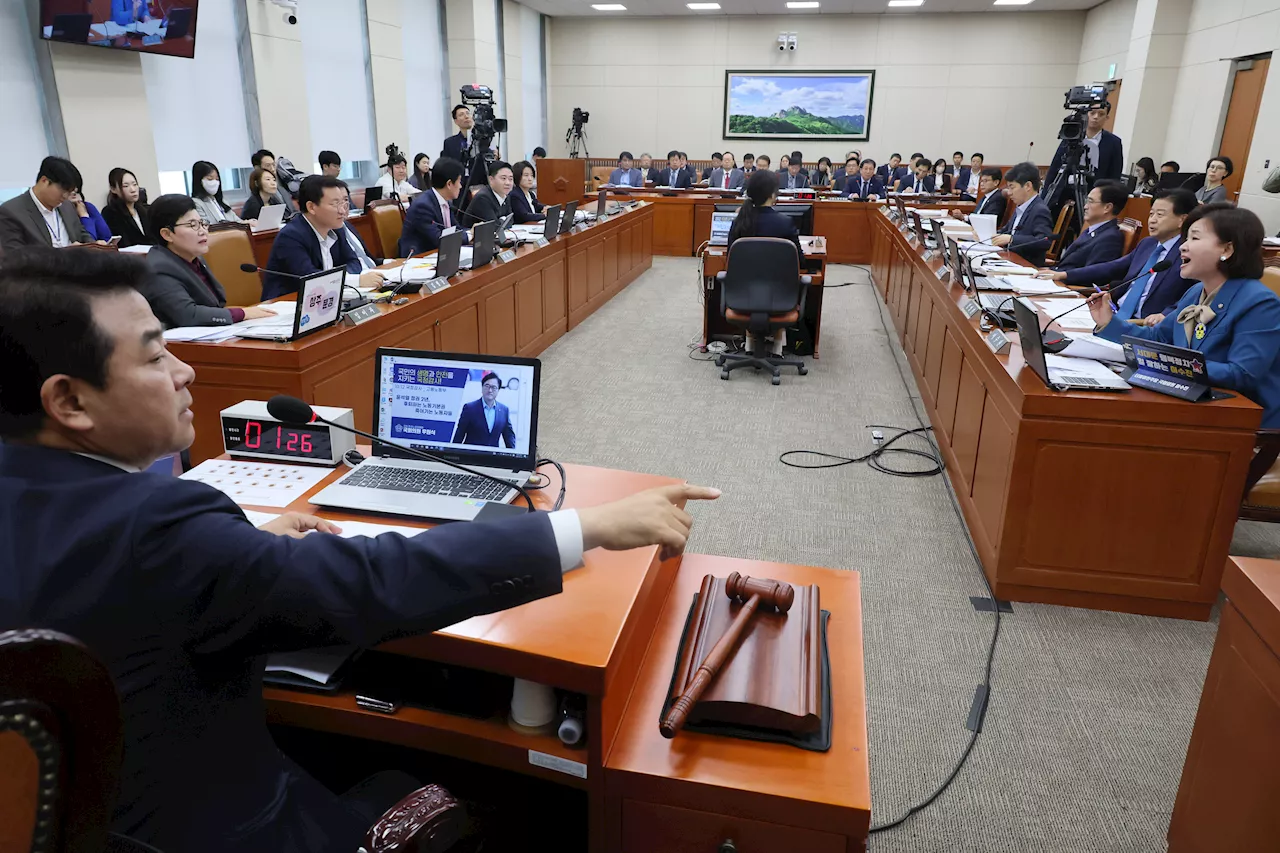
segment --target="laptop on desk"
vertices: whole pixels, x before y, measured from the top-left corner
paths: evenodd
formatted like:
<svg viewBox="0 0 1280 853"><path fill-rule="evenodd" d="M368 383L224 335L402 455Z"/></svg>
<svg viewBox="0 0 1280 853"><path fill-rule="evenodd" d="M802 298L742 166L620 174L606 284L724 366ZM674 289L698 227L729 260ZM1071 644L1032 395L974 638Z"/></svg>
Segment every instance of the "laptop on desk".
<svg viewBox="0 0 1280 853"><path fill-rule="evenodd" d="M383 440L435 454L523 487L535 468L540 376L540 361L533 359L379 348L374 358L376 397L371 431ZM412 459L394 446L374 445L373 456L311 499L317 506L384 513L440 520L472 520L489 502L508 503L517 490L445 465Z"/></svg>
<svg viewBox="0 0 1280 853"><path fill-rule="evenodd" d="M543 238L548 241L554 240L560 230L560 218L561 206L557 204L546 208L544 212L545 216L543 224Z"/></svg>
<svg viewBox="0 0 1280 853"><path fill-rule="evenodd" d="M1070 367L1050 367L1043 346L1043 341L1038 313L1026 297L1019 297L1012 300L1024 361L1050 390L1119 391L1129 390L1130 385L1097 361L1056 356Z"/></svg>
<svg viewBox="0 0 1280 853"><path fill-rule="evenodd" d="M727 246L730 231L737 214L736 212L727 212L715 211L712 215L711 231L709 245L714 246Z"/></svg>
<svg viewBox="0 0 1280 853"><path fill-rule="evenodd" d="M474 270L489 264L493 258L496 242L496 234L497 224L494 220L476 225L473 231L471 261L468 268Z"/></svg>
<svg viewBox="0 0 1280 853"><path fill-rule="evenodd" d="M564 234L570 231L574 224L574 220L579 202L575 200L567 203L563 211L559 228L559 233Z"/></svg>
<svg viewBox="0 0 1280 853"><path fill-rule="evenodd" d="M281 204L273 204L261 208L255 224L251 228L253 234L269 230L280 229L287 205Z"/></svg>
<svg viewBox="0 0 1280 853"><path fill-rule="evenodd" d="M247 321L234 325L235 334L243 338L291 342L334 325L342 318L342 297L347 271L343 266L313 273L299 280L296 301L292 303L279 303L293 307L293 313L284 313L273 317Z"/></svg>

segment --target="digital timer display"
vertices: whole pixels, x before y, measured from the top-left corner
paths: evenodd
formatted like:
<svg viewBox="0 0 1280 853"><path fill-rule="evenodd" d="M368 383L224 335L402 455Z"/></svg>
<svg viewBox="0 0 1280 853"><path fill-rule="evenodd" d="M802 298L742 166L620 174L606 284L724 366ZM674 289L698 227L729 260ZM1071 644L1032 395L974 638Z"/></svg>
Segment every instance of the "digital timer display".
<svg viewBox="0 0 1280 853"><path fill-rule="evenodd" d="M226 450L230 453L250 454L255 453L276 456L289 456L308 459L329 460L333 454L328 428L292 427L270 421L263 421L247 418L235 418L223 416L222 420Z"/></svg>

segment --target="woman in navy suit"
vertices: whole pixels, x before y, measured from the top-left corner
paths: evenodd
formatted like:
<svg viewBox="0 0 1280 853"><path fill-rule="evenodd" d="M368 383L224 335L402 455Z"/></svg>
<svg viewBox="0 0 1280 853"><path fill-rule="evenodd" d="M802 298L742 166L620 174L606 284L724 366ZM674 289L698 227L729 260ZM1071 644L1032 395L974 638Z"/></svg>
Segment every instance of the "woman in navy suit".
<svg viewBox="0 0 1280 853"><path fill-rule="evenodd" d="M1259 280L1263 272L1262 245L1265 230L1255 213L1224 202L1200 206L1187 218L1181 250L1181 277L1198 281L1159 324L1151 327L1136 326L1116 319L1108 296L1096 293L1089 302L1100 336L1118 342L1124 334L1196 350L1206 357L1208 380L1212 385L1237 391L1263 407L1262 428L1280 428L1280 313L1280 299Z"/></svg>
<svg viewBox="0 0 1280 853"><path fill-rule="evenodd" d="M780 182L779 174L768 170L758 170L748 175L744 188L745 197L729 232L728 245L730 250L737 239L745 237L774 237L791 240L796 248L798 265L803 256L793 219L775 210ZM775 333L772 355L780 358L785 342L785 331L780 329ZM748 352L757 353L757 344L751 332L746 331L746 348Z"/></svg>
<svg viewBox="0 0 1280 853"><path fill-rule="evenodd" d="M513 168L516 184L515 188L508 196L511 210L514 215L516 224L544 221L546 217L543 213L544 205L538 200L534 191L536 176L533 165L528 161L519 161Z"/></svg>

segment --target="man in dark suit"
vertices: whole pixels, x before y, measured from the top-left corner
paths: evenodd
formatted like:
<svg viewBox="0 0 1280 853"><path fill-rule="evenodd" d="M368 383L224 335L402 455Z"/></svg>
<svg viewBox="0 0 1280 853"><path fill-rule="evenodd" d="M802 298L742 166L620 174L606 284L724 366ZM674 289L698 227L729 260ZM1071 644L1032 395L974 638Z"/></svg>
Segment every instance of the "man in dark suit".
<svg viewBox="0 0 1280 853"><path fill-rule="evenodd" d="M1118 215L1123 209L1128 198L1127 186L1117 181L1098 181L1089 193L1084 210L1084 231L1065 249L1055 265L1055 269L1065 271L1112 261L1121 256L1123 252L1124 235L1119 226Z"/></svg>
<svg viewBox="0 0 1280 853"><path fill-rule="evenodd" d="M1176 306L1195 281L1181 277L1180 245L1182 228L1187 216L1198 206L1194 194L1186 189L1160 190L1152 202L1148 223L1150 236L1139 242L1132 252L1113 261L1088 266L1068 271L1046 270L1041 275L1071 286L1081 287L1117 283L1146 272L1130 284L1123 293L1112 294L1118 303L1117 317L1122 320L1141 320L1145 326L1158 324L1170 310ZM1156 273L1148 272L1158 263L1165 260L1173 261L1169 269Z"/></svg>
<svg viewBox="0 0 1280 853"><path fill-rule="evenodd" d="M848 152L844 163L833 172L832 179L832 187L836 189L836 182L845 177L855 175L859 172L860 165L862 158L859 151L854 150ZM853 162L853 168L848 167L849 162ZM845 185L841 184L841 188Z"/></svg>
<svg viewBox="0 0 1280 853"><path fill-rule="evenodd" d="M680 163L680 167L686 172L690 186L698 182L699 178L696 168L688 161L688 156L686 152L679 152Z"/></svg>
<svg viewBox="0 0 1280 853"><path fill-rule="evenodd" d="M464 164L464 180L469 177L472 164L469 157L469 151L471 143L471 132L474 126L474 119L470 110L467 106L459 104L454 107L452 113L453 120L459 132L453 136L446 138L443 143L440 159L449 158L456 160ZM483 154L489 154L493 153L492 149L487 149Z"/></svg>
<svg viewBox="0 0 1280 853"><path fill-rule="evenodd" d="M913 172L911 176L902 178L898 185L898 192L919 194L932 192L932 186L931 175L932 165L926 158L920 158L913 161Z"/></svg>
<svg viewBox="0 0 1280 853"><path fill-rule="evenodd" d="M119 695L123 725L123 755L111 829L166 851L272 853L356 851L371 822L351 798L337 797L280 753L267 728L261 686L266 654L340 644L370 647L395 638L422 633L561 592L562 573L580 564L585 550L661 546L660 560L681 552L691 521L675 504L716 496L714 490L673 485L610 504L559 513L532 513L501 521L444 525L411 537L340 538L336 526L315 517L290 512L257 529L229 497L209 485L145 471L158 460L192 444L192 369L164 348L161 326L136 288L146 273L143 261L125 254L31 250L0 268L0 351L14 355L0 373L0 541L0 631L33 626L74 636L108 667Z"/></svg>
<svg viewBox="0 0 1280 853"><path fill-rule="evenodd" d="M1043 266L1046 253L1054 238L1053 221L1048 205L1039 196L1040 182L1039 169L1034 163L1022 162L1011 168L1005 176L1006 187L1005 193L1016 208L1014 214L991 241L992 245L1017 253L1034 265Z"/></svg>
<svg viewBox="0 0 1280 853"><path fill-rule="evenodd" d="M443 232L450 227L458 227L460 217L454 203L462 191L464 168L462 163L454 159L447 158L436 161L431 173L431 189L416 196L406 214L398 244L398 255L404 258L438 249Z"/></svg>
<svg viewBox="0 0 1280 853"><path fill-rule="evenodd" d="M11 199L0 206L0 252L31 246L44 246L58 248L80 243L93 243L93 239L80 220L74 204L69 200L72 193L80 189L82 178L79 171L70 161L63 158L50 156L42 161L36 181L27 192Z"/></svg>
<svg viewBox="0 0 1280 853"><path fill-rule="evenodd" d="M755 166L755 171L771 171L771 160L767 154L761 154L756 157L754 162Z"/></svg>
<svg viewBox="0 0 1280 853"><path fill-rule="evenodd" d="M498 447L500 439L508 449L515 448L515 433L511 421L508 406L496 401L501 385L500 376L490 370L481 377L481 398L464 405L452 440L454 444L462 444Z"/></svg>
<svg viewBox="0 0 1280 853"><path fill-rule="evenodd" d="M752 173L756 170L755 161L755 156L750 153L744 154L741 168L745 176Z"/></svg>
<svg viewBox="0 0 1280 853"><path fill-rule="evenodd" d="M635 187L642 186L644 179L640 169L634 167L634 162L631 152L625 150L619 155L618 166L611 173L607 184L614 186Z"/></svg>
<svg viewBox="0 0 1280 853"><path fill-rule="evenodd" d="M503 161L496 161L490 165L488 173L488 186L482 188L477 192L464 212L464 220L471 225L482 222L496 221L512 213L508 199L514 185L513 173L510 165Z"/></svg>
<svg viewBox="0 0 1280 853"><path fill-rule="evenodd" d="M660 169L654 167L652 160L651 155L647 153L641 153L639 169L642 182L651 183L658 183L660 179Z"/></svg>
<svg viewBox="0 0 1280 853"><path fill-rule="evenodd" d="M712 172L709 181L710 188L729 189L741 189L745 182L745 175L742 170L736 167L735 155L731 152L724 152L720 157L721 166Z"/></svg>
<svg viewBox="0 0 1280 853"><path fill-rule="evenodd" d="M953 189L968 200L975 199L980 191L981 177L984 166L984 155L980 153L974 153L970 159L970 166L962 172L963 180L957 183L953 182Z"/></svg>
<svg viewBox="0 0 1280 853"><path fill-rule="evenodd" d="M1100 179L1120 180L1124 169L1122 140L1112 132L1102 129L1110 110L1110 104L1105 107L1088 111L1084 142L1085 154L1093 168L1095 180ZM1064 140L1059 144L1044 180L1046 184L1051 184L1063 166L1068 143Z"/></svg>
<svg viewBox="0 0 1280 853"><path fill-rule="evenodd" d="M867 158L860 163L859 171L846 180L843 195L848 198L862 200L875 201L886 197L887 192L876 171L876 164L874 160ZM852 170L852 162L846 168Z"/></svg>
<svg viewBox="0 0 1280 853"><path fill-rule="evenodd" d="M703 170L700 177L700 181L710 181L714 172L722 167L722 160L723 156L721 152L714 152L711 158L711 165Z"/></svg>
<svg viewBox="0 0 1280 853"><path fill-rule="evenodd" d="M860 173L860 162L851 157L849 157L833 176L831 188L839 193L847 195L846 191L849 179L858 177Z"/></svg>
<svg viewBox="0 0 1280 853"><path fill-rule="evenodd" d="M947 171L951 178L951 185L954 191L959 192L969 185L970 180L971 170L969 166L964 165L964 156L962 152L958 151L953 153L952 164Z"/></svg>
<svg viewBox="0 0 1280 853"><path fill-rule="evenodd" d="M888 190L893 190L899 181L905 178L910 172L910 168L902 163L902 159L900 153L893 153L886 164L881 165L877 170L877 174Z"/></svg>
<svg viewBox="0 0 1280 853"><path fill-rule="evenodd" d="M1003 217L1006 207L1006 197L999 187L1004 175L998 167L989 167L981 170L978 191L981 195L972 214L994 215L998 224ZM968 221L970 214L965 214L956 208L949 212L952 217Z"/></svg>
<svg viewBox="0 0 1280 853"><path fill-rule="evenodd" d="M680 152L673 150L668 153L668 168L661 171L658 182L658 186L678 188L688 188L691 184L688 172L681 168L681 157Z"/></svg>
<svg viewBox="0 0 1280 853"><path fill-rule="evenodd" d="M301 182L298 195L301 213L283 227L274 240L264 276L263 299L267 300L298 291L298 277L338 267L345 267L350 277L358 277L364 287L376 287L383 279L381 272L363 270L359 258L343 234L347 204L347 191L344 183L336 179L312 174Z"/></svg>
<svg viewBox="0 0 1280 853"><path fill-rule="evenodd" d="M803 163L803 157L799 151L793 151L788 159L787 173L780 178L780 189L804 189L809 187L808 174L802 169Z"/></svg>

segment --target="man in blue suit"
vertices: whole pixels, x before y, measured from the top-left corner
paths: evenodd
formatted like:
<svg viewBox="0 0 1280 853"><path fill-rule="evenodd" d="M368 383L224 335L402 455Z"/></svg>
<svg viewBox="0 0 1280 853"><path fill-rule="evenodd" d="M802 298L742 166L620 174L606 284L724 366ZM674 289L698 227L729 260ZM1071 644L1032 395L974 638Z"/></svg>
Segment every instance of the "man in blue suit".
<svg viewBox="0 0 1280 853"><path fill-rule="evenodd" d="M1147 325L1156 325L1174 307L1195 281L1182 276L1180 252L1183 224L1197 205L1193 193L1181 188L1159 192L1152 202L1148 223L1150 236L1140 241L1131 253L1115 260L1068 271L1055 270L1041 274L1072 287L1115 284L1139 276L1121 293L1112 294L1113 300L1118 298L1118 315L1121 320L1140 320ZM1164 259L1173 262L1168 269L1156 273L1148 272Z"/></svg>
<svg viewBox="0 0 1280 853"><path fill-rule="evenodd" d="M489 371L482 376L481 385L482 397L463 406L453 438L453 443L497 447L500 438L507 448L515 448L515 433L510 420L508 407L496 400L501 384L500 377L495 372Z"/></svg>
<svg viewBox="0 0 1280 853"><path fill-rule="evenodd" d="M1111 109L1109 104L1105 107L1088 111L1084 142L1085 154L1093 168L1095 179L1105 179L1120 180L1124 169L1122 141L1119 137L1102 128ZM1045 183L1051 184L1063 166L1068 143L1064 140L1058 146L1045 178Z"/></svg>
<svg viewBox="0 0 1280 853"><path fill-rule="evenodd" d="M967 187L970 182L971 170L969 166L964 165L964 156L962 152L958 151L953 153L952 164L947 170L947 173L951 175L951 186L955 192L961 192L963 188Z"/></svg>
<svg viewBox="0 0 1280 853"><path fill-rule="evenodd" d="M804 189L809 187L809 181L807 173L803 168L803 158L800 151L793 151L788 159L787 172L780 177L780 189L786 190L791 189Z"/></svg>
<svg viewBox="0 0 1280 853"><path fill-rule="evenodd" d="M454 203L462 191L464 167L458 160L446 158L437 161L431 171L431 190L417 195L406 214L398 244L399 256L404 258L438 249L441 237L445 229L458 226L458 212Z"/></svg>
<svg viewBox="0 0 1280 853"><path fill-rule="evenodd" d="M471 132L474 126L474 119L468 106L459 104L454 107L452 113L453 121L460 132L445 139L443 143L440 159L448 158L456 160L464 164L464 178L469 177L472 164L469 160L469 151L471 143ZM490 154L494 153L492 149L487 149L483 154Z"/></svg>
<svg viewBox="0 0 1280 853"><path fill-rule="evenodd" d="M921 157L913 161L913 173L901 179L897 192L916 194L933 192L933 185L931 172L933 167L929 160Z"/></svg>
<svg viewBox="0 0 1280 853"><path fill-rule="evenodd" d="M1015 213L991 240L992 245L1007 249L1018 254L1036 266L1044 266L1046 253L1054 238L1052 215L1047 205L1039 196L1040 180L1038 167L1034 163L1024 162L1013 166L1005 176L1007 198L1015 205Z"/></svg>
<svg viewBox="0 0 1280 853"><path fill-rule="evenodd" d="M629 151L622 151L619 157L618 167L611 172L608 183L613 186L636 187L643 187L643 179L640 169L633 167L633 157Z"/></svg>
<svg viewBox="0 0 1280 853"><path fill-rule="evenodd" d="M846 198L872 201L886 198L887 191L876 172L876 165L874 160L866 158L861 163L857 173L845 179L843 194Z"/></svg>
<svg viewBox="0 0 1280 853"><path fill-rule="evenodd" d="M681 167L681 157L680 152L673 150L668 153L668 167L661 172L659 176L658 185L663 187L684 188L690 187L691 183L689 173Z"/></svg>
<svg viewBox="0 0 1280 853"><path fill-rule="evenodd" d="M876 173L881 179L887 189L892 190L899 181L905 179L910 172L910 168L902 163L902 159L900 153L893 153L886 164L879 166Z"/></svg>
<svg viewBox="0 0 1280 853"><path fill-rule="evenodd" d="M303 179L299 191L301 213L283 227L275 239L269 256L263 289L263 300L297 292L299 284L297 277L342 266L365 287L374 287L383 280L380 272L363 270L359 257L343 234L348 201L345 183L335 178L313 175Z"/></svg>
<svg viewBox="0 0 1280 853"><path fill-rule="evenodd" d="M1123 209L1128 198L1127 186L1116 181L1098 181L1088 195L1084 211L1084 230L1064 251L1055 265L1056 270L1068 271L1114 260L1123 254L1124 235L1119 226L1118 215Z"/></svg>
<svg viewBox="0 0 1280 853"><path fill-rule="evenodd" d="M267 729L262 687L265 654L340 644L368 647L399 637L422 633L561 592L563 572L580 564L585 549L661 546L662 559L682 550L691 521L675 504L716 494L683 485L645 492L612 504L559 513L532 513L501 521L444 525L412 537L341 538L334 524L292 512L256 529L229 497L209 485L145 471L156 460L187 448L194 438L190 405L194 372L165 348L160 324L136 288L148 273L141 259L122 254L59 252L51 249L9 254L0 273L0 350L13 356L0 373L0 542L0 631L30 626L62 632L82 641L109 669L120 699L123 728L122 766L111 829L166 851L272 853L354 852L377 813L393 804L336 796L281 754Z"/></svg>

